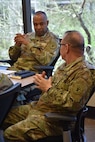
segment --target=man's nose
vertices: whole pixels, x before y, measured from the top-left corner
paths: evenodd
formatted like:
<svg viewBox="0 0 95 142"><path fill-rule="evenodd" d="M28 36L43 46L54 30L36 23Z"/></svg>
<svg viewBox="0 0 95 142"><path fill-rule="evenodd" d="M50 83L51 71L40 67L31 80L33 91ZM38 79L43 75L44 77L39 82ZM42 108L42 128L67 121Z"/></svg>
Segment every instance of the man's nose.
<svg viewBox="0 0 95 142"><path fill-rule="evenodd" d="M41 27L40 23L38 26L37 24L37 28L40 29Z"/></svg>

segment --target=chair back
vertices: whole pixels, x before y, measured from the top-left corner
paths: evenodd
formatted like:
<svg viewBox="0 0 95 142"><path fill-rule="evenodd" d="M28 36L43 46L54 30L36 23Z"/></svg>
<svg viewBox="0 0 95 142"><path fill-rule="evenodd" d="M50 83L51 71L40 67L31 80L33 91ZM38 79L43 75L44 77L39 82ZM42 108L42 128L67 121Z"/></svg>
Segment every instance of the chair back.
<svg viewBox="0 0 95 142"><path fill-rule="evenodd" d="M20 91L21 85L20 83L17 83L15 84L11 87L2 93L0 93L0 126L1 128L2 124L6 117L11 108L12 107L15 100L17 96L19 91Z"/></svg>
<svg viewBox="0 0 95 142"><path fill-rule="evenodd" d="M60 55L60 49L59 47L56 51L56 55L52 58L51 62L47 65L46 69L43 70L46 72L47 77L53 76L52 75L52 73L55 65Z"/></svg>
<svg viewBox="0 0 95 142"><path fill-rule="evenodd" d="M10 59L5 60L7 59L2 60L4 59L0 60L1 63L7 63L12 66L14 63L14 61Z"/></svg>
<svg viewBox="0 0 95 142"><path fill-rule="evenodd" d="M7 59L2 59L1 58L0 63L2 63L2 65L0 65L0 70L7 70L8 68L9 67L13 65L14 63L14 61L10 59L6 60Z"/></svg>

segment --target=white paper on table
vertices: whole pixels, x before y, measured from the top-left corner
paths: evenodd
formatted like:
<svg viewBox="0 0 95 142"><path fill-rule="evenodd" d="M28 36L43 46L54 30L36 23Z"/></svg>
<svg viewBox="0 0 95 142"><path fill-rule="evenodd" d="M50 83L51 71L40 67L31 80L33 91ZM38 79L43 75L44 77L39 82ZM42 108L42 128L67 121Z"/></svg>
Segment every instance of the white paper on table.
<svg viewBox="0 0 95 142"><path fill-rule="evenodd" d="M17 71L9 70L0 70L0 74L1 73L8 75L11 75L15 73Z"/></svg>

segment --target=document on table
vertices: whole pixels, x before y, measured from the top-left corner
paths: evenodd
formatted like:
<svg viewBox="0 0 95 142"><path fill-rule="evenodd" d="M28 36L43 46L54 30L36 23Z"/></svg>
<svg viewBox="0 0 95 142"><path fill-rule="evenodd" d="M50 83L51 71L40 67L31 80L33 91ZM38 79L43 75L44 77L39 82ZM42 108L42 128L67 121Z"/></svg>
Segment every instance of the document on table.
<svg viewBox="0 0 95 142"><path fill-rule="evenodd" d="M9 70L0 70L0 74L1 73L8 75L12 75L17 71Z"/></svg>

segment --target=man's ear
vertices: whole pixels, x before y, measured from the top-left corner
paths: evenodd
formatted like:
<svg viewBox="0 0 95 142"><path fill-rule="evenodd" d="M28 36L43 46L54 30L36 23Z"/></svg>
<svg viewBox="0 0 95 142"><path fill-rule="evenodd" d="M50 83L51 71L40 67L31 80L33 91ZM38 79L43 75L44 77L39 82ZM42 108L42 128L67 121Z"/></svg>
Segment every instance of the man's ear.
<svg viewBox="0 0 95 142"><path fill-rule="evenodd" d="M47 20L47 26L49 24L49 20Z"/></svg>
<svg viewBox="0 0 95 142"><path fill-rule="evenodd" d="M68 44L64 45L66 46L66 53L70 52L69 51L69 45Z"/></svg>

